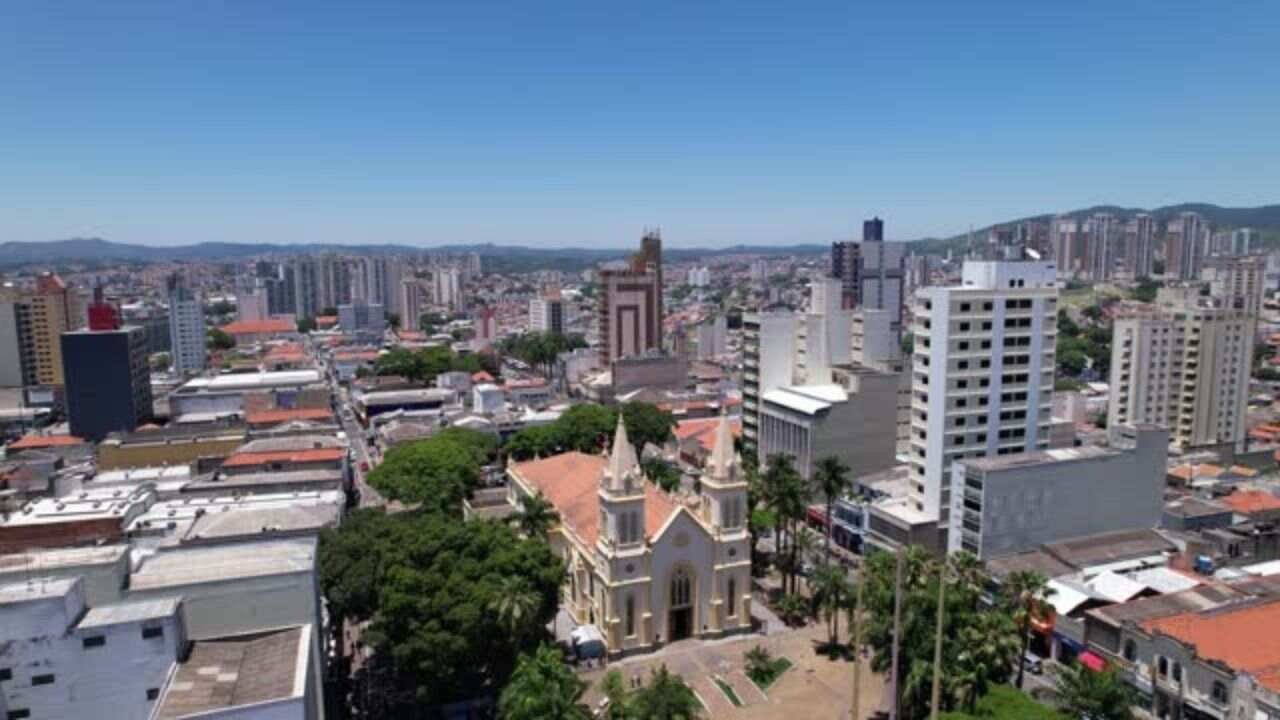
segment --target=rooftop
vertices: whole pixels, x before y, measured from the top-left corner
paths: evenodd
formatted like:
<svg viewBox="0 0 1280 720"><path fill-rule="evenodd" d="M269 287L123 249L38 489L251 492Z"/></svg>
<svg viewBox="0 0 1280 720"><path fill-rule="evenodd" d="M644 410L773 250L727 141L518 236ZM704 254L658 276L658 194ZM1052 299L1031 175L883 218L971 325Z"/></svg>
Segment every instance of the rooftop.
<svg viewBox="0 0 1280 720"><path fill-rule="evenodd" d="M185 662L181 663L158 703L154 717L158 720L175 720L233 708L304 696L310 635L309 625L285 629L194 642Z"/></svg>
<svg viewBox="0 0 1280 720"><path fill-rule="evenodd" d="M1249 672L1263 685L1272 691L1280 691L1280 642L1260 642L1259 638L1280 638L1280 600L1273 600L1265 603L1217 611L1190 612L1144 621L1141 626L1149 632L1167 635L1194 647L1196 655L1201 658L1218 661L1236 670Z"/></svg>
<svg viewBox="0 0 1280 720"><path fill-rule="evenodd" d="M208 513L196 518L182 538L183 542L215 541L248 536L266 536L279 533L293 533L323 529L337 525L341 512L340 506L336 503L304 505L299 505L271 508L253 508L237 509L230 512Z"/></svg>
<svg viewBox="0 0 1280 720"><path fill-rule="evenodd" d="M1280 510L1280 498L1268 492L1260 490L1240 490L1219 499L1219 502L1236 512L1247 515L1262 512L1268 512Z"/></svg>
<svg viewBox="0 0 1280 720"><path fill-rule="evenodd" d="M1065 540L1045 545L1044 549L1065 563L1079 569L1120 561L1136 559L1175 551L1177 547L1154 530L1138 529L1099 534L1085 537Z"/></svg>
<svg viewBox="0 0 1280 720"><path fill-rule="evenodd" d="M1048 464L1086 460L1119 455L1117 450L1100 446L1092 445L1072 448L1055 449L999 456L960 460L966 468L990 472Z"/></svg>
<svg viewBox="0 0 1280 720"><path fill-rule="evenodd" d="M1089 611L1089 613L1113 625L1120 625L1126 622L1140 623L1146 620L1196 610L1203 610L1217 607L1246 597L1244 593L1229 586L1217 584L1205 584L1192 589L1151 597L1137 599L1129 602L1111 605Z"/></svg>
<svg viewBox="0 0 1280 720"><path fill-rule="evenodd" d="M185 548L159 552L146 558L131 576L130 586L133 591L155 590L246 578L314 572L316 557L315 541L308 539L289 539L194 548Z"/></svg>
<svg viewBox="0 0 1280 720"><path fill-rule="evenodd" d="M0 585L0 606L68 596L80 578L62 578L62 579L15 582Z"/></svg>
<svg viewBox="0 0 1280 720"><path fill-rule="evenodd" d="M27 434L18 440L8 444L5 448L10 451L33 449L41 449L85 445L85 440L75 436L67 435L47 435Z"/></svg>
<svg viewBox="0 0 1280 720"><path fill-rule="evenodd" d="M247 411L245 415L246 422L252 425L277 424L297 420L333 420L333 412L328 408L281 408Z"/></svg>
<svg viewBox="0 0 1280 720"><path fill-rule="evenodd" d="M290 370L224 374L213 377L194 377L174 392L222 392L309 384L321 382L322 378L320 371L312 369Z"/></svg>
<svg viewBox="0 0 1280 720"><path fill-rule="evenodd" d="M848 401L848 396L842 386L831 384L825 385L805 385L782 387L766 392L761 398L766 402L773 403L800 413L812 415L830 408L832 404Z"/></svg>
<svg viewBox="0 0 1280 720"><path fill-rule="evenodd" d="M249 467L260 466L279 463L288 464L299 464L329 462L337 462L346 457L346 448L320 448L313 449L255 452L238 452L230 456L223 462L222 467L226 468Z"/></svg>
<svg viewBox="0 0 1280 720"><path fill-rule="evenodd" d="M296 332L297 328L295 322L285 319L265 319L252 321L236 321L222 327L222 331L230 335L245 334L288 333Z"/></svg>
<svg viewBox="0 0 1280 720"><path fill-rule="evenodd" d="M29 573L34 575L65 568L73 568L91 565L112 564L120 561L130 551L127 545L110 545L38 550L8 554L0 554L0 574L8 574Z"/></svg>
<svg viewBox="0 0 1280 720"><path fill-rule="evenodd" d="M177 598L159 598L92 607L77 625L80 630L170 617L177 613L181 601Z"/></svg>

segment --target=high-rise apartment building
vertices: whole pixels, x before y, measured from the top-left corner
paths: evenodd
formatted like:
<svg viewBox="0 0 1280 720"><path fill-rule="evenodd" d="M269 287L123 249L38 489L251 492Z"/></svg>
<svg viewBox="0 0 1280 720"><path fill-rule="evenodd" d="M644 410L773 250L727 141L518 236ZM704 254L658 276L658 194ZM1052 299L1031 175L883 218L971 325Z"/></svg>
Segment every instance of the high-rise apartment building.
<svg viewBox="0 0 1280 720"><path fill-rule="evenodd" d="M1234 255L1245 255L1250 253L1257 241L1257 234L1255 230L1251 228L1240 228L1231 231L1230 253Z"/></svg>
<svg viewBox="0 0 1280 720"><path fill-rule="evenodd" d="M938 550L945 548L949 517L951 464L954 460L1020 453L1048 447L1054 382L1057 300L1057 269L1053 262L1031 261L1002 262L970 261L963 264L961 285L924 287L916 292L913 330L910 479L907 495L874 507L868 540L881 546L916 543Z"/></svg>
<svg viewBox="0 0 1280 720"><path fill-rule="evenodd" d="M1060 274L1067 278L1086 270L1089 241L1081 222L1071 217L1064 216L1054 218L1051 225L1051 234L1054 259Z"/></svg>
<svg viewBox="0 0 1280 720"><path fill-rule="evenodd" d="M392 259L384 256L355 258L350 264L350 281L352 302L362 302L369 305L382 305L388 313L399 314L400 265Z"/></svg>
<svg viewBox="0 0 1280 720"><path fill-rule="evenodd" d="M1115 319L1113 333L1108 424L1156 424L1170 429L1170 442L1184 449L1228 444L1242 450L1246 432L1246 410L1256 315L1243 307L1233 307L1219 298L1182 297L1177 303L1161 306L1146 306L1124 312Z"/></svg>
<svg viewBox="0 0 1280 720"><path fill-rule="evenodd" d="M9 351L7 355L19 358L24 385L63 386L65 382L62 351L61 333L85 327L86 315L82 300L55 274L46 273L37 278L34 290L23 290L7 285L0 294L0 301L14 306L12 323L15 329L5 341L17 341L17 352ZM18 376L10 370L10 377Z"/></svg>
<svg viewBox="0 0 1280 720"><path fill-rule="evenodd" d="M649 231L643 236L640 251L633 256L627 268L604 268L599 273L599 300L597 310L598 351L602 367L609 367L615 360L663 349L662 259L660 235L655 231Z"/></svg>
<svg viewBox="0 0 1280 720"><path fill-rule="evenodd" d="M172 367L179 376L200 373L206 366L206 331L202 303L198 295L191 290L181 276L175 273L165 280L169 307L170 342Z"/></svg>
<svg viewBox="0 0 1280 720"><path fill-rule="evenodd" d="M884 223L879 217L863 222L863 242L837 242L832 244L831 269L832 276L841 280L844 308L865 308L890 311L894 317L893 329L901 337L902 310L904 299L904 279L906 268L906 248L904 243L884 242Z"/></svg>
<svg viewBox="0 0 1280 720"><path fill-rule="evenodd" d="M406 330L418 330L419 322L423 312L423 307L426 301L424 289L417 277L407 277L401 281L399 292L401 310L400 327Z"/></svg>
<svg viewBox="0 0 1280 720"><path fill-rule="evenodd" d="M296 259L289 267L292 278L292 293L294 313L300 318L314 318L323 307L320 291L320 268L314 258L304 257Z"/></svg>
<svg viewBox="0 0 1280 720"><path fill-rule="evenodd" d="M436 305L445 306L451 308L459 308L463 305L462 288L462 272L452 267L441 267L431 270L431 302Z"/></svg>
<svg viewBox="0 0 1280 720"><path fill-rule="evenodd" d="M1125 223L1123 236L1124 240L1124 267L1133 278L1150 277L1154 272L1155 222L1151 215L1141 213L1130 219Z"/></svg>
<svg viewBox="0 0 1280 720"><path fill-rule="evenodd" d="M1266 257L1259 255L1232 256L1207 257L1201 272L1201 279L1208 282L1211 296L1222 300L1222 304L1228 307L1244 309L1256 317L1260 316L1265 289Z"/></svg>
<svg viewBox="0 0 1280 720"><path fill-rule="evenodd" d="M566 325L565 304L558 289L545 291L541 296L530 299L529 314L529 321L530 329L536 331L564 334Z"/></svg>
<svg viewBox="0 0 1280 720"><path fill-rule="evenodd" d="M104 302L99 288L90 311L90 329L64 332L59 340L65 367L65 399L71 434L95 442L112 432L131 432L153 414L146 331L138 327L121 327L118 310Z"/></svg>
<svg viewBox="0 0 1280 720"><path fill-rule="evenodd" d="M1108 213L1096 213L1090 217L1085 226L1088 239L1088 274L1092 280L1100 282L1110 280L1115 270L1118 255L1117 251L1120 243L1122 227L1117 217Z"/></svg>
<svg viewBox="0 0 1280 720"><path fill-rule="evenodd" d="M1183 280L1196 280L1199 276L1203 258L1207 253L1210 230L1203 217L1193 212L1185 212L1167 222L1165 234L1165 276Z"/></svg>
<svg viewBox="0 0 1280 720"><path fill-rule="evenodd" d="M312 260L317 266L318 292L318 310L333 308L351 302L351 269L345 259L332 253L325 253Z"/></svg>

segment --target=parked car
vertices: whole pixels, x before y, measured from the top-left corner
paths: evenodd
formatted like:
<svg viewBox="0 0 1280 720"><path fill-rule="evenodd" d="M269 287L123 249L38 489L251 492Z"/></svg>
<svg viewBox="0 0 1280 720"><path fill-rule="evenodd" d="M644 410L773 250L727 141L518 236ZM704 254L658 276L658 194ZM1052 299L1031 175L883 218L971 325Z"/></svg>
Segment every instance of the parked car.
<svg viewBox="0 0 1280 720"><path fill-rule="evenodd" d="M1028 652L1022 657L1023 668L1028 672L1035 675L1039 675L1043 673L1043 664L1040 658Z"/></svg>

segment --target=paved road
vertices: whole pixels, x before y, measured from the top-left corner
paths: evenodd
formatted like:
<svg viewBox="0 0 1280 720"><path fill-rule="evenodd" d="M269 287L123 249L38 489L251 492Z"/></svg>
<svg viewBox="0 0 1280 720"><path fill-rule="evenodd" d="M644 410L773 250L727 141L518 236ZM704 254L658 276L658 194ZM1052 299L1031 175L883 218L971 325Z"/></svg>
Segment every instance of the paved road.
<svg viewBox="0 0 1280 720"><path fill-rule="evenodd" d="M331 386L338 410L341 424L347 436L353 452L355 467L353 471L355 487L359 495L359 507L386 506L386 500L366 482L366 474L361 468L366 466L372 469L375 465L374 457L369 450L366 434L363 427L347 412L353 410L348 390L335 383Z"/></svg>

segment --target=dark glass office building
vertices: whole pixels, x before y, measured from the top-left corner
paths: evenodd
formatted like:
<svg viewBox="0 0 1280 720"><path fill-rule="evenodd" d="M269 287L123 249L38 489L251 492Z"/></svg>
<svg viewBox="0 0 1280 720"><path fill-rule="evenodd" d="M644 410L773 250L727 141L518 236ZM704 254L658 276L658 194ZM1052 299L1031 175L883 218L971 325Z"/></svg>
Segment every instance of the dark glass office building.
<svg viewBox="0 0 1280 720"><path fill-rule="evenodd" d="M71 434L95 442L116 431L132 431L152 416L152 399L148 361L148 338L144 328L130 326L114 330L87 330L63 333L61 337L65 379L66 404Z"/></svg>

